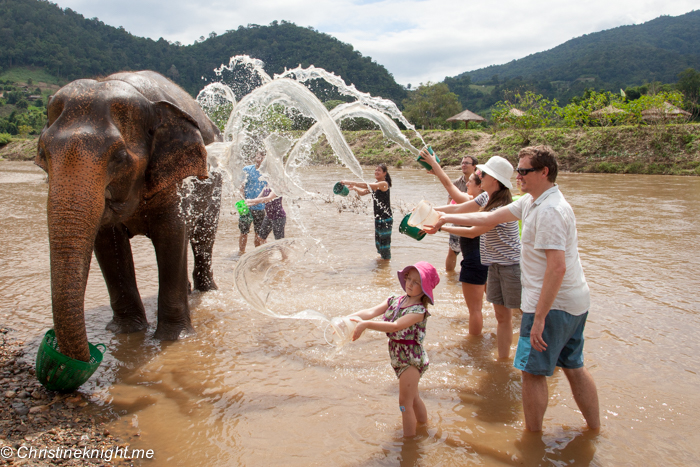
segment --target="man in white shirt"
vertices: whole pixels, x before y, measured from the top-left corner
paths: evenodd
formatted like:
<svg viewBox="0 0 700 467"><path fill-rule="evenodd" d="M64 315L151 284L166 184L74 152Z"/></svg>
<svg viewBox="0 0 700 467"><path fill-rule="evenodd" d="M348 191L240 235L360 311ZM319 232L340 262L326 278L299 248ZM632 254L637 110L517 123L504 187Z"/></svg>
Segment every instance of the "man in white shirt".
<svg viewBox="0 0 700 467"><path fill-rule="evenodd" d="M522 304L523 317L514 366L522 371L522 395L526 426L529 431L541 431L548 400L547 376L551 376L556 366L561 366L571 386L575 400L589 427L597 430L600 426L599 404L595 382L583 363L583 333L590 303L590 296L578 253L575 217L573 211L555 183L558 170L555 153L547 146L523 148L519 153L518 178L526 195L513 203L494 211L442 216L435 229L448 222L463 225L492 225L519 219L523 221L521 262Z"/></svg>

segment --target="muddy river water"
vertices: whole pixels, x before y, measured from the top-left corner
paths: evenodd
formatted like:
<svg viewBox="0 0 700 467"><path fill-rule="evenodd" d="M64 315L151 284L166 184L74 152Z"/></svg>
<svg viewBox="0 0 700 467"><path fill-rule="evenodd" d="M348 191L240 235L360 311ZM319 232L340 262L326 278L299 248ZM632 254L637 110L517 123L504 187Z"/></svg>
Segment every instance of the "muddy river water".
<svg viewBox="0 0 700 467"><path fill-rule="evenodd" d="M380 262L374 248L373 223L368 209L344 210L337 202L303 202L298 206L306 231L289 221L287 237L312 236L323 243L323 260L316 271L301 270L295 282L275 296L277 303L295 310L311 308L333 317L373 305L400 291L395 270L422 259L435 263L441 276L426 340L431 363L419 386L431 420L414 441L402 440L397 381L389 364L385 335L373 331L338 351L324 343L323 328L310 321L274 319L256 312L241 299L233 284L234 261L230 259L238 244L237 218L229 203L223 211L215 249L215 273L219 291L190 296L196 336L170 344L153 341L158 274L151 242L142 236L132 240L138 282L151 324L150 332L116 336L104 329L111 316L107 291L97 264L93 259L85 306L89 340L106 344L105 363L80 391L90 396L94 410L114 414L109 430L128 440L133 447L155 450L154 466L313 465L690 465L700 459L699 386L700 282L700 178L563 174L558 183L577 215L580 253L593 300L586 330L585 360L598 385L603 426L599 435L586 431L561 370L549 379L550 398L543 435L524 434L519 373L508 363L495 361L495 315L486 304L483 337L468 337L468 316L457 275L443 270L448 238L440 234L418 242L398 233L398 221L394 227L391 262ZM52 326L44 174L31 163L1 162L0 177L0 323L17 331L14 335L28 342L27 358L33 359L44 331ZM397 211L425 199L441 203L446 195L436 179L420 170L394 170L392 196ZM304 173L304 188L330 195L334 181L350 175L340 168L315 168Z"/></svg>

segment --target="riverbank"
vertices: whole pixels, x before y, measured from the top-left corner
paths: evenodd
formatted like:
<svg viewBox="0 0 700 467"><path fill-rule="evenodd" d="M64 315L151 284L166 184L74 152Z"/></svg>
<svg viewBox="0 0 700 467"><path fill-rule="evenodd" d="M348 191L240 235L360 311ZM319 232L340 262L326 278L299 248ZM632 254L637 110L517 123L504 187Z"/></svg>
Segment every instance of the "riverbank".
<svg viewBox="0 0 700 467"><path fill-rule="evenodd" d="M26 362L23 342L11 339L11 330L0 326L0 465L64 466L105 465L132 465L130 461L112 455L119 447L122 453L128 445L113 437L105 427L105 421L95 414L92 405L81 393L60 394L46 389L37 381L34 365ZM30 457L31 447L36 451L35 457Z"/></svg>
<svg viewBox="0 0 700 467"><path fill-rule="evenodd" d="M458 165L464 154L474 155L482 161L499 154L517 164L517 152L526 145L548 144L557 152L562 171L585 173L620 173L637 174L700 175L700 124L683 124L677 125L622 126L584 129L548 128L527 132L501 131L490 133L472 130L427 130L421 133L425 143L431 145L441 158L443 165ZM375 165L382 162L394 167L412 166L418 167L413 156L396 144L385 139L380 131L344 131L344 135L354 154L362 165ZM33 160L36 153L36 138L12 142L0 148L0 160ZM323 164L336 161L326 140L323 136L315 147L314 162ZM405 133L415 147L421 147L422 142L410 132Z"/></svg>
<svg viewBox="0 0 700 467"><path fill-rule="evenodd" d="M484 162L493 155L500 155L517 164L517 151L528 145L548 144L558 153L561 170L571 172L688 175L700 175L700 125L686 124L682 125L621 126L617 127L572 129L554 128L535 130L526 135L511 131L501 131L490 133L471 130L442 131L430 130L422 132L423 139L439 154L443 165L458 165L463 155L473 155ZM403 150L399 146L384 139L380 131L357 131L344 134L354 153L362 165L373 165L384 162L395 167L418 166L411 154ZM319 143L316 160L322 163L334 159L326 140ZM420 147L422 143L417 137L410 140L415 147ZM411 133L405 131L406 137L412 137Z"/></svg>

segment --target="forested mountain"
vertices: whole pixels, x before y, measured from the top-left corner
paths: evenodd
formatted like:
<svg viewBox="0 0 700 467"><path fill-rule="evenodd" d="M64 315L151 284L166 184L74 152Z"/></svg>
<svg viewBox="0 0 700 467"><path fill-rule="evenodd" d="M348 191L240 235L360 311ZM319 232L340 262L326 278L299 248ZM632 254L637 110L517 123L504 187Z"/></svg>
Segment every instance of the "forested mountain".
<svg viewBox="0 0 700 467"><path fill-rule="evenodd" d="M572 81L582 78L596 78L602 82L636 85L651 81L672 82L676 80L678 73L688 68L700 68L700 9L677 17L662 16L640 25L624 26L582 36L568 41L550 50L534 54L502 65L492 66L464 73L456 78L469 75L473 83L487 81L496 75L500 78L514 78L520 75L523 79L557 81Z"/></svg>
<svg viewBox="0 0 700 467"><path fill-rule="evenodd" d="M307 66L313 64L340 75L348 84L353 83L359 90L400 102L406 93L386 69L346 44L326 34L285 22L274 22L268 26L248 25L218 36L213 34L203 41L187 46L172 44L162 38L157 41L134 36L123 29L109 26L96 18L88 19L70 9L63 10L55 4L40 0L0 0L0 70L17 66L31 66L44 67L52 74L68 80L108 75L116 71L150 69L168 75L194 96L205 84L201 77L213 76L213 69L228 61L232 55L246 54L264 61L266 70L271 75L299 65Z"/></svg>
<svg viewBox="0 0 700 467"><path fill-rule="evenodd" d="M523 91L531 90L564 103L590 88L614 91L653 82L672 83L677 81L679 73L689 68L700 69L700 11L694 11L677 17L662 16L641 25L625 26L586 35L570 40L550 50L534 54L506 64L487 67L444 79L452 91L458 95L463 106L477 112L486 111L496 102L504 98L506 91L513 90Z"/></svg>

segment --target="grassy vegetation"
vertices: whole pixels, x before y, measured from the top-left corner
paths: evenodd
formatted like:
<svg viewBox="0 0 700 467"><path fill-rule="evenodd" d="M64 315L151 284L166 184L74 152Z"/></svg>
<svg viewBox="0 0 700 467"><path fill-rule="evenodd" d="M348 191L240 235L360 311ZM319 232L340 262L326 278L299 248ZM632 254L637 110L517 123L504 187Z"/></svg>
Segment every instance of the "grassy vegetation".
<svg viewBox="0 0 700 467"><path fill-rule="evenodd" d="M555 128L536 131L530 139L530 145L547 144L557 152L563 170L575 172L700 175L700 125L694 124L674 125L627 126L602 128L568 129ZM513 133L500 133L493 137L490 145L486 148L485 156L502 155L515 163L518 151L523 147L521 136Z"/></svg>
<svg viewBox="0 0 700 467"><path fill-rule="evenodd" d="M473 90L479 91L486 94L491 94L494 89L495 89L495 85L483 85L471 84L470 83L469 88Z"/></svg>
<svg viewBox="0 0 700 467"><path fill-rule="evenodd" d="M30 87L43 87L38 83L45 83L46 85L63 86L66 82L46 72L43 68L27 67L15 67L0 73L0 80L12 82L23 85L27 85L30 78L33 84Z"/></svg>

